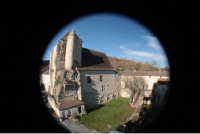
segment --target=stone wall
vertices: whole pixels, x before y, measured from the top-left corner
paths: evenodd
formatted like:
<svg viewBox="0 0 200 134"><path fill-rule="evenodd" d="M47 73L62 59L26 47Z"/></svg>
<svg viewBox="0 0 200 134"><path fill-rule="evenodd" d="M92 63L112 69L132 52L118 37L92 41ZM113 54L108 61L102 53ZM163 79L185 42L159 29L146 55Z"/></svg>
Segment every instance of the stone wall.
<svg viewBox="0 0 200 134"><path fill-rule="evenodd" d="M75 45L74 54L74 58L72 58L78 62L78 63L77 67L78 65L80 68L81 64L82 50L82 41L76 34L74 41Z"/></svg>
<svg viewBox="0 0 200 134"><path fill-rule="evenodd" d="M50 75L44 74L42 74L42 82L44 85L47 92L49 90L50 82Z"/></svg>
<svg viewBox="0 0 200 134"><path fill-rule="evenodd" d="M56 103L58 103L63 99L67 99L72 98L81 100L81 97L79 92L81 92L80 81L80 73L78 69L74 70L61 70L57 71L55 80L56 78L54 89L54 95L56 99Z"/></svg>
<svg viewBox="0 0 200 134"><path fill-rule="evenodd" d="M169 86L167 85L157 85L157 93L156 93L158 97L158 94L160 94L160 98L156 100L158 101L156 103L159 105L163 105L164 101L164 98L167 92ZM164 88L164 92L163 90Z"/></svg>
<svg viewBox="0 0 200 134"><path fill-rule="evenodd" d="M47 98L50 105L54 110L55 112L58 116L59 117L60 117L60 113L58 109L55 104L55 102L51 97L50 99L48 95L48 98Z"/></svg>
<svg viewBox="0 0 200 134"><path fill-rule="evenodd" d="M74 66L79 66L80 68L81 64L82 48L82 40L76 35L69 35L67 41L66 53L65 58L65 69L71 70L71 68L72 70Z"/></svg>
<svg viewBox="0 0 200 134"><path fill-rule="evenodd" d="M86 111L87 110L98 106L101 104L103 104L119 96L119 94L117 90L116 92L115 85L115 71L90 71L92 70L84 71L82 69L81 74L81 86L82 100L85 104ZM91 83L87 83L87 76L91 76ZM100 76L103 76L103 81L100 81ZM103 91L102 89L103 87ZM105 91L104 89L105 87Z"/></svg>
<svg viewBox="0 0 200 134"><path fill-rule="evenodd" d="M157 79L161 77L159 76L139 76L145 79L147 83L148 87L146 87L146 84L144 88L150 90L154 89L153 88L154 83L157 83ZM133 76L123 76L122 74L121 79L121 87L124 88L125 88L124 78L125 80L125 78L132 79ZM164 76L162 78L170 78L166 76L164 77Z"/></svg>
<svg viewBox="0 0 200 134"><path fill-rule="evenodd" d="M117 96L121 96L121 75L117 74L115 76L115 87L116 91L120 94Z"/></svg>
<svg viewBox="0 0 200 134"><path fill-rule="evenodd" d="M57 51L56 49L57 57L56 61L57 71L65 69L65 54L66 50L65 52L66 46L66 41L64 40L60 40L57 45Z"/></svg>
<svg viewBox="0 0 200 134"><path fill-rule="evenodd" d="M63 111L65 116L64 118L70 117L69 114L68 110L72 111L71 112L71 116L80 115L84 114L85 112L85 110L84 105L81 105L74 107L62 110L59 111L62 118L63 116ZM78 108L79 107L81 107L81 112L79 115Z"/></svg>

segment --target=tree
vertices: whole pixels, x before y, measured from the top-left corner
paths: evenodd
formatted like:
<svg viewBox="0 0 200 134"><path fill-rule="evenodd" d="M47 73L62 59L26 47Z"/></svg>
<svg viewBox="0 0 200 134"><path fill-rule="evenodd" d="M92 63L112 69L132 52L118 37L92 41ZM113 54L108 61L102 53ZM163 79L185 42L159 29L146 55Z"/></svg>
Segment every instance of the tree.
<svg viewBox="0 0 200 134"><path fill-rule="evenodd" d="M131 103L132 98L135 93L139 91L140 93L143 89L144 91L144 88L147 83L147 82L143 77L139 76L135 76L129 77L131 76L127 77L129 76L125 77L124 81L125 83L125 88L129 88L131 90L131 94L130 101Z"/></svg>
<svg viewBox="0 0 200 134"><path fill-rule="evenodd" d="M152 70L152 66L151 66L150 62L146 62L142 65L141 70L142 71L151 71Z"/></svg>
<svg viewBox="0 0 200 134"><path fill-rule="evenodd" d="M169 68L167 66L161 69L161 70L165 71L169 71Z"/></svg>
<svg viewBox="0 0 200 134"><path fill-rule="evenodd" d="M136 70L140 70L142 65L142 64L143 63L140 62L136 63L134 67Z"/></svg>
<svg viewBox="0 0 200 134"><path fill-rule="evenodd" d="M151 71L156 71L157 69L158 67L159 69L159 66L155 60L152 60L151 62L152 68L153 70Z"/></svg>

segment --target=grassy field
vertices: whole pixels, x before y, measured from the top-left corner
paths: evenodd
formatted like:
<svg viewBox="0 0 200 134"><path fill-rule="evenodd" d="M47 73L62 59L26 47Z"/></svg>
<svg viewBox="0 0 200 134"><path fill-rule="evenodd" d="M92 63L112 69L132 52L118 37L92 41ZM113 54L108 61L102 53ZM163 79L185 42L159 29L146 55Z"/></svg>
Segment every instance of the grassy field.
<svg viewBox="0 0 200 134"><path fill-rule="evenodd" d="M84 125L88 128L91 129L95 129L100 132L107 132L111 129L117 129L120 124L121 123L136 109L131 108L127 105L129 101L129 99L121 97L117 99L115 99L105 104L106 105L102 107L87 114L82 116L79 123L83 124Z"/></svg>

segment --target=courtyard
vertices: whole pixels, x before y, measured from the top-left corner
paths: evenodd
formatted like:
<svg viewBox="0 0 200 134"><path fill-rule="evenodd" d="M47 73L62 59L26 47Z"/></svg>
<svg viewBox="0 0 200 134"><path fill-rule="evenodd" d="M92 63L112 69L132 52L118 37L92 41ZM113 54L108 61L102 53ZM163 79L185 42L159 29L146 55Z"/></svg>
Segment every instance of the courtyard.
<svg viewBox="0 0 200 134"><path fill-rule="evenodd" d="M84 125L85 126L90 129L95 129L100 132L104 132L103 133L107 132L111 129L117 129L122 122L136 109L130 107L128 104L129 103L129 99L127 98L121 97L108 102L104 105L104 106L89 113L82 116L79 120L80 120L79 123Z"/></svg>

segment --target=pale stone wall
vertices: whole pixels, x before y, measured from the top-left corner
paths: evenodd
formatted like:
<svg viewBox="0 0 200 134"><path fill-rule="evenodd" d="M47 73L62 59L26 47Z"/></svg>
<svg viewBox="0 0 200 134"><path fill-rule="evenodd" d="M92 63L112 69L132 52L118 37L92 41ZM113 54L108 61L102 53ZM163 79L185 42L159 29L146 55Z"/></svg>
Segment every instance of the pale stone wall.
<svg viewBox="0 0 200 134"><path fill-rule="evenodd" d="M75 41L74 39L75 44L75 48L74 51L75 49L74 54L74 58L72 58L78 62L78 63L77 67L78 65L80 68L81 64L82 50L82 41L79 37L75 36Z"/></svg>
<svg viewBox="0 0 200 134"><path fill-rule="evenodd" d="M103 104L113 99L114 98L119 96L119 93L116 91L115 86L115 71L95 71L87 70L89 71L84 70L86 71L81 71L81 86L82 100L85 104L85 108L88 109L93 108L97 106L99 106L99 104ZM91 83L87 83L87 76L91 76ZM103 81L100 81L100 75L104 76L103 77ZM102 91L102 86L105 86L105 91Z"/></svg>
<svg viewBox="0 0 200 134"><path fill-rule="evenodd" d="M65 69L71 70L73 65L73 61L74 47L74 37L75 39L74 35L69 35L67 41L66 58L65 56Z"/></svg>
<svg viewBox="0 0 200 134"><path fill-rule="evenodd" d="M152 94L152 90L144 90L144 97L150 97Z"/></svg>
<svg viewBox="0 0 200 134"><path fill-rule="evenodd" d="M76 60L78 64L77 65L77 66L81 66L81 62L82 48L82 40L76 35L69 35L67 41L66 57L65 58L65 69L71 70L74 65L74 64Z"/></svg>
<svg viewBox="0 0 200 134"><path fill-rule="evenodd" d="M59 109L57 108L53 99L48 97L48 101L50 105L54 110L55 112L58 116L58 117L62 117L60 115Z"/></svg>
<svg viewBox="0 0 200 134"><path fill-rule="evenodd" d="M121 97L130 98L131 94L131 90L127 88L122 88L121 93Z"/></svg>
<svg viewBox="0 0 200 134"><path fill-rule="evenodd" d="M148 88L146 88L146 86L143 88L150 90L154 89L153 88L154 83L157 83L158 78L160 78L160 76L141 76L139 77L143 77L146 81L148 85ZM122 80L121 84L122 88L126 88L125 87L124 79L126 78L130 79L134 76L120 76L122 77L121 80ZM164 76L161 78L168 78L170 77Z"/></svg>
<svg viewBox="0 0 200 134"><path fill-rule="evenodd" d="M50 75L44 74L42 74L42 81L47 92L49 90L50 82Z"/></svg>
<svg viewBox="0 0 200 134"><path fill-rule="evenodd" d="M71 116L80 115L81 115L85 113L85 110L84 105L78 105L80 106L76 106L71 108L60 110L59 109L60 115L62 118L63 116L62 112L64 112L65 117L63 118L70 117L68 113L68 110L72 111L71 112ZM78 108L79 107L81 107L81 112L79 115Z"/></svg>
<svg viewBox="0 0 200 134"><path fill-rule="evenodd" d="M50 84L51 92L49 92L52 96L52 86L53 88L52 83L52 50L50 53L50 61L49 70L50 80Z"/></svg>

